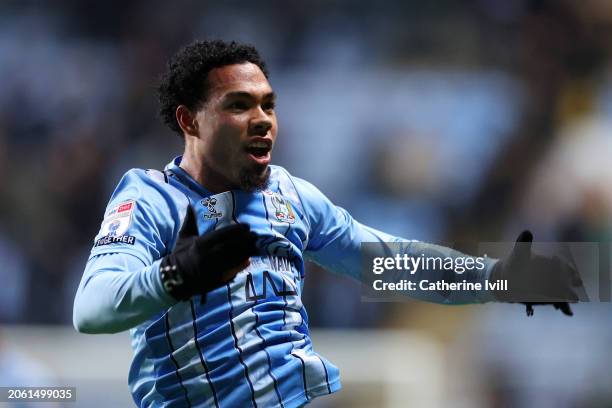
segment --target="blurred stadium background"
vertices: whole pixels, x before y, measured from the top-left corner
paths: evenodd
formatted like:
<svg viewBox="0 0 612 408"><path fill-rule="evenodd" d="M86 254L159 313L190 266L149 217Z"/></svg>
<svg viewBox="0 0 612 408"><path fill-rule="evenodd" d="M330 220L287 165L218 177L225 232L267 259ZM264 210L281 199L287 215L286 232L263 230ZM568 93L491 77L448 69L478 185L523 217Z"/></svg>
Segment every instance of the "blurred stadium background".
<svg viewBox="0 0 612 408"><path fill-rule="evenodd" d="M156 119L155 82L170 54L193 39L212 38L234 39L256 44L268 62L272 84L278 95L279 136L274 161L313 183L361 222L407 238L436 242L510 241L526 226L542 241L609 241L612 230L612 1L596 0L351 1L343 0L237 2L183 1L81 2L76 0L26 1L0 2L0 169L4 175L0 193L0 385L79 384L77 406L121 406L130 402L126 383L130 346L126 335L94 337L76 334L70 327L73 297L109 195L122 174L131 167L160 168L181 151L181 142ZM420 303L361 303L358 283L309 267L305 295L317 349L343 368L345 391L313 406L528 407L612 407L612 314L608 303L577 305L572 320L550 310L539 310L528 320L518 305L449 307ZM339 338L355 339L355 347L341 348Z"/></svg>

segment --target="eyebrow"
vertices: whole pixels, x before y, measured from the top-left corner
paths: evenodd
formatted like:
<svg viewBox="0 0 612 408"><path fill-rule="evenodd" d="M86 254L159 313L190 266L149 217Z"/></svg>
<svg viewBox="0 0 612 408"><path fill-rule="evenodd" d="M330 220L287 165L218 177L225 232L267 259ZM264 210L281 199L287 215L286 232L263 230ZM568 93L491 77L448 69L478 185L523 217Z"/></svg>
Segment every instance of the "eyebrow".
<svg viewBox="0 0 612 408"><path fill-rule="evenodd" d="M227 99L232 98L248 98L252 99L254 98L253 94L247 92L241 91L237 91L235 92L231 92L225 95L226 100ZM269 92L263 96L263 99L270 99L275 100L277 95L273 92Z"/></svg>

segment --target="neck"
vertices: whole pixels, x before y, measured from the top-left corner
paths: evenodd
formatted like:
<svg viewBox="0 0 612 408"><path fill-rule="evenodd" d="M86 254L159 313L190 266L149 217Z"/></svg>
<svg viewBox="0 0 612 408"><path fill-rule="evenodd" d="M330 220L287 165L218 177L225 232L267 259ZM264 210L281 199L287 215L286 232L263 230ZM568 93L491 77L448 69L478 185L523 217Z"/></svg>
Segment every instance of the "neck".
<svg viewBox="0 0 612 408"><path fill-rule="evenodd" d="M202 156L197 154L191 149L186 146L181 160L180 167L192 177L197 182L209 191L215 194L231 190L236 188L227 177L216 171L202 158Z"/></svg>

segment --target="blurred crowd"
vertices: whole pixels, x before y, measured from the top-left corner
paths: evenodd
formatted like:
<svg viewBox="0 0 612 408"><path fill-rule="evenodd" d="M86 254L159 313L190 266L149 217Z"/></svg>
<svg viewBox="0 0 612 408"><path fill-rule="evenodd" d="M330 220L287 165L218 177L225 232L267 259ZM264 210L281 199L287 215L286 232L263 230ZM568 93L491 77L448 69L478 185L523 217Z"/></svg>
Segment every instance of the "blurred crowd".
<svg viewBox="0 0 612 408"><path fill-rule="evenodd" d="M0 169L5 176L0 191L0 323L70 324L73 297L110 194L123 173L132 167L161 168L182 150L182 141L157 120L156 81L170 55L194 39L212 38L233 39L255 44L267 61L278 100L279 133L274 162L314 184L362 223L411 239L439 242L511 240L523 227L530 227L539 240L610 241L612 206L612 167L608 159L612 146L612 3L602 0L542 0L394 1L376 2L344 0L240 2L182 1L181 6L163 1L58 2L10 1L0 4ZM313 266L306 281L305 301L315 327L390 327L403 320L429 326L416 316L421 310L438 311L421 305L363 304L358 283L322 272Z"/></svg>
<svg viewBox="0 0 612 408"><path fill-rule="evenodd" d="M6 322L68 323L72 296L110 193L123 172L133 167L161 168L181 151L181 141L157 121L156 81L170 55L183 45L199 38L235 39L256 44L269 63L272 83L279 96L278 113L281 128L274 161L313 183L362 222L408 238L443 242L509 239L521 225L529 225L546 239L555 239L561 231L573 231L575 240L592 239L591 231L578 231L569 224L598 229L604 237L612 202L608 181L612 176L606 153L610 143L606 123L612 110L612 85L609 68L611 6L600 0L577 5L568 1L517 1L480 0L455 4L449 1L431 5L399 1L376 5L365 2L279 2L216 5L193 1L178 9L166 2L107 2L91 7L75 1L63 1L48 7L38 2L3 3L0 9L0 165L6 177L0 192L0 251L3 261L0 318ZM372 324L370 320L349 313L328 317L321 324ZM309 285L314 299L336 283Z"/></svg>

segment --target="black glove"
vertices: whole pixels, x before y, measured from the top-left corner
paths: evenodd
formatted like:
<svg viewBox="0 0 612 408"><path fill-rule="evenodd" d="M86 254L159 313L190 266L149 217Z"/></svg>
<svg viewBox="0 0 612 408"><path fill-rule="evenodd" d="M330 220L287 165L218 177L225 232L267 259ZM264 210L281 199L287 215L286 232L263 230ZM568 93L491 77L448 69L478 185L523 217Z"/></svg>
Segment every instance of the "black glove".
<svg viewBox="0 0 612 408"><path fill-rule="evenodd" d="M189 206L175 246L174 250L162 259L160 267L161 279L165 289L173 297L178 300L184 301L197 294L202 295L202 304L207 293L232 281L236 274L249 265L249 257L258 254L256 245L257 235L249 230L249 226L245 224L236 224L218 229L202 236L198 235L197 225L193 209Z"/></svg>
<svg viewBox="0 0 612 408"><path fill-rule="evenodd" d="M514 248L508 257L498 262L492 274L492 279L504 279L508 281L508 291L497 291L496 296L498 300L509 302L519 302L526 305L527 316L533 315L533 305L551 305L568 316L574 315L568 303L573 303L579 301L574 288L582 284L577 272L572 266L555 256L549 257L532 254L531 249L533 235L528 231L523 231L518 237Z"/></svg>

